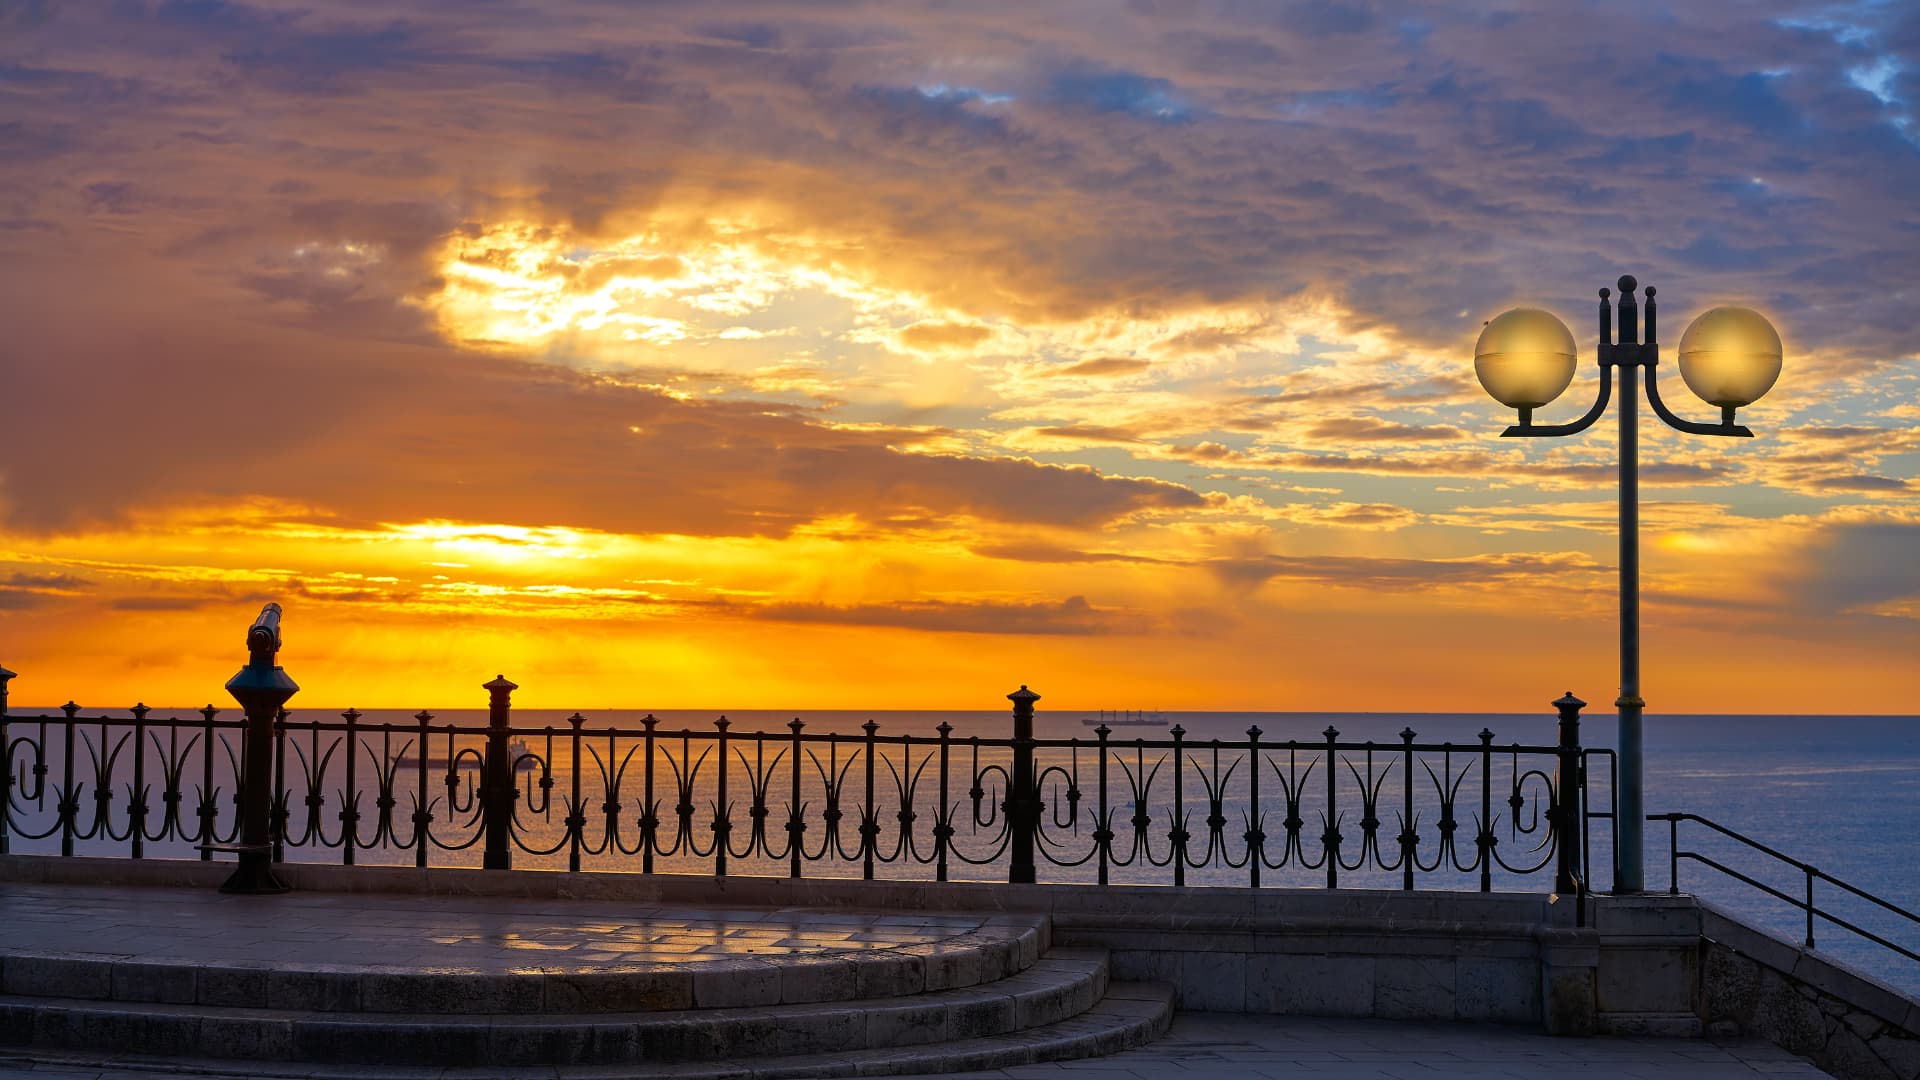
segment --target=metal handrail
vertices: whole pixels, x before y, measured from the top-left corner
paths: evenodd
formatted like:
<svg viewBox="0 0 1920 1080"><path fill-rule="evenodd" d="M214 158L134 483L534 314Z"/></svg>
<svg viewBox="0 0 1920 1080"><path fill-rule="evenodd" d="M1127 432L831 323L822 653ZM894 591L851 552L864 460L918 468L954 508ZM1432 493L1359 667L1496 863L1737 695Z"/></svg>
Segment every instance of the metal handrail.
<svg viewBox="0 0 1920 1080"><path fill-rule="evenodd" d="M1920 961L1920 954L1819 907L1815 901L1814 885L1816 880L1824 881L1915 924L1920 924L1920 916L1854 885L1703 816L1689 813L1648 814L1647 821L1666 821L1669 825L1670 895L1679 893L1679 864L1683 860L1701 863L1785 902L1803 912L1805 919L1805 947L1815 948L1815 918L1820 918L1912 960ZM1696 822L1794 869L1802 874L1805 884L1804 897L1795 897L1701 853L1681 850L1679 843L1679 824L1683 821Z"/></svg>

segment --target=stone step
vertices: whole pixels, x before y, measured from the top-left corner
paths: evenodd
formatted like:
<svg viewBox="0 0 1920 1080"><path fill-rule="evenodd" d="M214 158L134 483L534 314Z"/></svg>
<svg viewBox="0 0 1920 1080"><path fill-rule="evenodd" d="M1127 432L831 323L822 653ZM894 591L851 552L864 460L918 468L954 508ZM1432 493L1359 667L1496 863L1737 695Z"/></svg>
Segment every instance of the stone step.
<svg viewBox="0 0 1920 1080"><path fill-rule="evenodd" d="M812 1003L884 998L987 984L1024 971L1047 949L1047 922L1042 916L993 916L973 930L940 940L885 948L834 951L824 955L727 956L676 963L566 965L530 951L526 969L474 968L435 962L426 967L288 963L85 952L37 952L16 947L0 953L0 993L25 997L330 1012L371 1012L411 1014L620 1013Z"/></svg>
<svg viewBox="0 0 1920 1080"><path fill-rule="evenodd" d="M1174 1014L1174 990L1170 984L1119 983L1110 985L1108 995L1086 1012L1070 1019L1022 1032L900 1050L870 1050L844 1055L830 1061L784 1060L749 1062L751 1080L796 1080L807 1077L921 1075L998 1069L1041 1062L1095 1058L1142 1046L1166 1034ZM581 1069L561 1069L562 1080L653 1080L644 1074L612 1075ZM657 1073L664 1080L718 1080L727 1073L711 1071L704 1074Z"/></svg>
<svg viewBox="0 0 1920 1080"><path fill-rule="evenodd" d="M1041 1062L1093 1058L1144 1045L1164 1035L1173 1019L1173 988L1163 983L1115 983L1094 1007L1072 1018L1022 1031L899 1048L884 1048L805 1055L745 1057L724 1062L644 1062L619 1066L593 1065L380 1068L363 1065L318 1065L74 1054L35 1054L29 1059L0 1050L0 1065L32 1063L60 1068L112 1068L117 1072L164 1071L177 1080L254 1077L264 1080L800 1080L804 1078L935 1074L997 1069Z"/></svg>
<svg viewBox="0 0 1920 1080"><path fill-rule="evenodd" d="M16 995L0 997L0 1045L56 1051L130 1052L180 1058L388 1065L550 1065L562 1062L626 1065L642 1062L723 1061L745 1056L845 1054L1006 1035L1059 1023L1088 1011L1107 992L1107 959L1104 949L1054 949L1024 971L987 984L844 1003L827 1002L573 1015L341 1012L186 1004L98 1001Z"/></svg>
<svg viewBox="0 0 1920 1080"><path fill-rule="evenodd" d="M1676 1038L1700 1038L1705 1030L1701 1019L1693 1013L1663 1012L1600 1012L1597 1019L1597 1031L1607 1035L1667 1037Z"/></svg>

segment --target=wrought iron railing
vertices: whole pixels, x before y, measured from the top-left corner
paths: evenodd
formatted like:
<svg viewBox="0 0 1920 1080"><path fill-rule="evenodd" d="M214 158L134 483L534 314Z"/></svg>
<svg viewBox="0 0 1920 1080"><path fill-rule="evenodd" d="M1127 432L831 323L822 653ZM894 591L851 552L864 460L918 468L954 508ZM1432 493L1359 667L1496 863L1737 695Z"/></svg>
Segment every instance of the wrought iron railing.
<svg viewBox="0 0 1920 1080"><path fill-rule="evenodd" d="M1680 893L1680 863L1692 862L1707 866L1791 906L1804 916L1805 947L1816 948L1815 929L1817 918L1912 960L1920 960L1920 954L1854 922L1829 906L1822 908L1816 896L1816 884L1822 882L1866 904L1866 909L1889 916L1892 922L1912 928L1920 926L1920 916L1715 821L1695 814L1678 812L1648 815L1647 820L1669 824L1669 893ZM1681 823L1694 822L1737 845L1737 850L1757 853L1770 859L1775 866L1791 869L1803 887L1798 896L1717 859L1712 854L1681 847Z"/></svg>
<svg viewBox="0 0 1920 1080"><path fill-rule="evenodd" d="M356 710L312 721L284 709L293 682L275 665L277 607L249 632L253 661L229 686L249 717L226 721L212 705L189 718L161 717L138 705L127 718L87 715L71 702L58 715L8 716L0 676L0 740L6 788L0 807L0 852L13 837L58 843L61 853L145 855L156 845L241 856L234 889L275 888L271 864L332 854L349 865L368 853L422 867L449 862L624 870L755 874L1200 884L1479 888L1549 885L1560 893L1584 893L1591 814L1586 807L1589 759L1611 753L1579 746L1579 700L1563 697L1556 745L1499 744L1487 729L1472 743L1423 741L1409 728L1395 741L1349 741L1331 726L1311 740L1272 739L1256 726L1234 739L1193 739L1177 724L1159 738L1118 737L1103 725L1084 738L1035 737L1035 692L1016 690L1008 736L961 735L945 722L929 734L811 731L797 718L780 731L742 731L722 716L709 729L667 728L650 715L636 723L600 725L577 713L560 725L514 724L511 681L494 679L486 725L441 723L424 711L409 723L373 722Z"/></svg>
<svg viewBox="0 0 1920 1080"><path fill-rule="evenodd" d="M14 717L0 710L0 741L4 741L6 799L0 801L0 854L9 851L13 839L57 839L61 855L73 856L81 843L103 852L109 844L125 844L127 856L144 857L148 845L169 842L216 845L236 843L241 820L237 811L223 815L222 794L236 791L241 768L237 750L245 735L245 721L214 719L221 711L208 705L199 721L153 716L143 704L130 709L132 719L80 716L80 707L70 702L59 716ZM157 814L152 780L160 779Z"/></svg>

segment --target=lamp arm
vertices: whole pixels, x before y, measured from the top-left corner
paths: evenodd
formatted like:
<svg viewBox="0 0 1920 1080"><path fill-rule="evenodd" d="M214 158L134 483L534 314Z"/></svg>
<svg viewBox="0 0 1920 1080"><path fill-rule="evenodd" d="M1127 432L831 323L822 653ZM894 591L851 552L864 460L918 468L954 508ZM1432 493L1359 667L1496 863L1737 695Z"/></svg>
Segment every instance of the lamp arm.
<svg viewBox="0 0 1920 1080"><path fill-rule="evenodd" d="M1723 410L1723 422L1719 424L1709 424L1686 420L1673 413L1664 402L1659 391L1657 381L1657 364L1648 362L1644 366L1647 397L1655 413L1669 426L1687 433L1712 436L1752 438L1753 434L1749 428L1732 422L1734 409L1728 408Z"/></svg>
<svg viewBox="0 0 1920 1080"><path fill-rule="evenodd" d="M1584 416L1570 423L1555 425L1534 425L1531 421L1530 410L1522 410L1522 423L1508 427L1501 437L1533 437L1564 436L1576 434L1592 426L1604 413L1611 400L1613 383L1613 376L1604 363L1600 368L1600 375L1598 395L1594 404Z"/></svg>

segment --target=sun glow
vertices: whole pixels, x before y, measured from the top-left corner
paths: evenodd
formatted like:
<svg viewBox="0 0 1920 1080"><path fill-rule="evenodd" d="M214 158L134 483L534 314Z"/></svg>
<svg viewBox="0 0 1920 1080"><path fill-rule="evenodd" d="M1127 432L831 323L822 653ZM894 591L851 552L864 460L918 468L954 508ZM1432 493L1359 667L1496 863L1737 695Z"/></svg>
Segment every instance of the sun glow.
<svg viewBox="0 0 1920 1080"><path fill-rule="evenodd" d="M1405 559L1389 537L1431 526L1392 528L1381 507L1358 503L1278 523L1289 530L1339 526L1341 538L1317 554L1263 556L1272 531L1231 506L1215 506L1178 522L1133 522L1090 535L973 521L876 523L861 514L827 515L781 536L727 537L611 533L573 527L439 519L349 526L301 504L246 503L198 509L77 536L8 536L0 546L0 579L36 621L0 661L31 676L15 687L20 702L86 685L92 693L178 702L202 700L235 663L234 622L267 598L286 605L294 668L313 705L452 705L477 698L476 684L502 669L526 687L525 704L572 708L597 703L800 706L832 700L845 686L911 706L968 703L984 681L1047 672L1050 701L1153 689L1216 708L1256 699L1273 674L1261 655L1222 647L1258 627L1299 651L1294 704L1333 703L1361 680L1388 697L1432 692L1433 679L1466 695L1479 677L1432 647L1434 635L1463 621L1494 637L1523 631L1500 620L1515 606L1591 615L1554 633L1555 662L1592 681L1606 678L1606 558L1522 555ZM1819 554L1815 520L1767 526L1729 517L1724 528L1667 529L1648 553L1651 588L1669 641L1686 634L1689 654L1714 661L1753 642L1726 634L1753 611L1671 606L1673 599L1790 595L1791 583L1755 580L1756 565L1795 566ZM1395 654L1430 658L1389 686L1325 628L1329 621ZM1715 702L1714 663L1702 661L1671 677L1675 701ZM1838 640L1767 655L1769 663L1818 667L1840 664L1851 645ZM1865 601L1854 610L1892 619L1913 618L1910 600ZM1899 674L1856 672L1858 695L1883 693ZM1576 544L1591 531L1577 515L1564 532ZM1114 654L1132 648L1145 658L1116 668ZM100 657L113 657L111 683L102 683ZM1655 522L1675 515L1652 503Z"/></svg>
<svg viewBox="0 0 1920 1080"><path fill-rule="evenodd" d="M1724 552L1735 546L1725 536L1696 532L1676 531L1656 536L1654 543L1662 549L1675 552L1712 554Z"/></svg>
<svg viewBox="0 0 1920 1080"><path fill-rule="evenodd" d="M707 220L694 238L676 239L659 229L611 239L576 236L556 227L514 221L451 234L437 259L444 283L440 292L417 301L434 311L443 335L464 344L518 349L556 345L567 339L591 345L640 342L664 346L692 338L753 342L772 332L738 324L739 319L764 311L786 295L809 289L846 300L863 310L892 307L921 312L925 304L913 295L880 289L820 261L820 247L788 236L776 244L747 224Z"/></svg>
<svg viewBox="0 0 1920 1080"><path fill-rule="evenodd" d="M423 543L431 550L460 556L466 559L510 566L541 561L595 559L603 553L592 534L560 527L530 527L490 524L473 525L440 521L386 526L396 539ZM434 565L466 565L448 563Z"/></svg>
<svg viewBox="0 0 1920 1080"><path fill-rule="evenodd" d="M1121 307L1082 311L1070 317L1023 317L999 301L963 310L901 283L912 277L852 239L813 233L778 215L730 217L662 211L641 225L594 235L519 219L473 224L447 235L435 257L436 290L411 300L432 313L441 336L464 347L511 353L602 373L666 368L648 387L681 400L757 395L916 413L955 405L990 411L994 421L1151 428L1166 439L1209 431L1212 412L1193 403L1291 387L1296 379L1377 382L1390 367L1405 384L1452 376L1457 356L1403 341L1320 292L1219 304L1192 297L1158 308ZM1339 371L1323 363L1304 373L1296 361L1307 351L1340 358ZM1132 456L1156 457L1142 442Z"/></svg>

